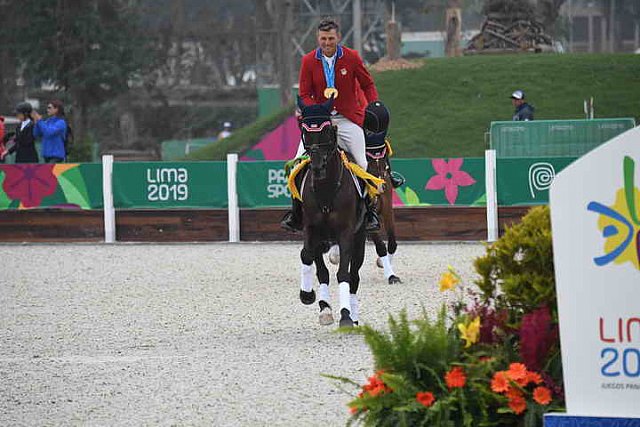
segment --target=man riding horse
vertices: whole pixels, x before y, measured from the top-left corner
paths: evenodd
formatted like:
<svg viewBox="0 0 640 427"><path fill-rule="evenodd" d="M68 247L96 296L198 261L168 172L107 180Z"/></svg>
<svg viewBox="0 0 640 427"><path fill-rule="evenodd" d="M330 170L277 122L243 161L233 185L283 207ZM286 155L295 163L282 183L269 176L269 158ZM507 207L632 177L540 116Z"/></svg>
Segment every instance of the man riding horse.
<svg viewBox="0 0 640 427"><path fill-rule="evenodd" d="M307 105L323 103L332 98L334 99L331 121L337 127L338 145L351 154L358 165L365 170L367 169L367 160L365 152L365 137L362 127L364 120L364 105L373 103L378 100L378 95L373 79L356 51L345 47L339 44L341 37L338 24L331 20L322 20L318 26L317 38L318 48L303 56L299 79L299 95L303 103ZM302 211L300 202L293 199L292 211L286 213L281 222L282 227L291 231L300 231L302 227ZM367 231L379 230L380 226L373 201L367 196L365 222ZM301 141L296 158L304 154L304 146Z"/></svg>

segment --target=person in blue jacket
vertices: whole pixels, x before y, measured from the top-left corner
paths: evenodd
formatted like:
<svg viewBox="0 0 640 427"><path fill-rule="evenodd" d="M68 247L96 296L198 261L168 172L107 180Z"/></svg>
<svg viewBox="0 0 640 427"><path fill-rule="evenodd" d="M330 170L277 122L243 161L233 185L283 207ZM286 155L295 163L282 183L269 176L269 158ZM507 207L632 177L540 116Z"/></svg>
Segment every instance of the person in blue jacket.
<svg viewBox="0 0 640 427"><path fill-rule="evenodd" d="M41 153L45 163L57 163L62 162L66 159L65 141L68 129L65 117L64 106L62 102L58 100L52 100L47 105L47 118L43 119L41 115L36 112L33 113L35 124L33 131L34 136L41 139L42 144Z"/></svg>

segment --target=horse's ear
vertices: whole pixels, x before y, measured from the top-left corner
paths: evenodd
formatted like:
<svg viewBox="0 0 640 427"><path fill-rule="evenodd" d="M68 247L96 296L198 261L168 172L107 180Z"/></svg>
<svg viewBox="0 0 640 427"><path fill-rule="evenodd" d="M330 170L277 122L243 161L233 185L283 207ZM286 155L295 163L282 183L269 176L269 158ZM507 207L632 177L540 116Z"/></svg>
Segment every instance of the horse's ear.
<svg viewBox="0 0 640 427"><path fill-rule="evenodd" d="M333 106L334 102L334 95L332 94L330 98L324 103L322 105L328 112L332 111Z"/></svg>
<svg viewBox="0 0 640 427"><path fill-rule="evenodd" d="M298 94L297 96L297 103L299 110L300 108L301 113L302 111L306 106L303 101L301 97Z"/></svg>

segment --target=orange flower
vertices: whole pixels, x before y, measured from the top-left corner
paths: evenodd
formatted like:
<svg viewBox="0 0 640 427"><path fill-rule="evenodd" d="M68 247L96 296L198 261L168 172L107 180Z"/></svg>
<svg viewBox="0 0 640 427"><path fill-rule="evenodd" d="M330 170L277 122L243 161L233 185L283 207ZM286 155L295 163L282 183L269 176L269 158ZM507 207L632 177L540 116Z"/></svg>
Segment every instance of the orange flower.
<svg viewBox="0 0 640 427"><path fill-rule="evenodd" d="M515 381L525 379L527 375L527 369L525 365L521 363L511 363L509 367L508 375L511 379Z"/></svg>
<svg viewBox="0 0 640 427"><path fill-rule="evenodd" d="M433 393L429 392L418 392L416 395L416 399L418 402L426 407L429 407L434 403L435 399Z"/></svg>
<svg viewBox="0 0 640 427"><path fill-rule="evenodd" d="M499 371L495 373L493 378L491 382L491 388L493 392L499 393L508 391L510 387L509 384L508 378L505 371Z"/></svg>
<svg viewBox="0 0 640 427"><path fill-rule="evenodd" d="M510 399L508 405L511 410L516 414L518 415L522 413L526 410L526 403L525 399L521 396L514 396L514 397Z"/></svg>
<svg viewBox="0 0 640 427"><path fill-rule="evenodd" d="M533 383L537 385L542 383L542 378L539 373L529 371L527 374L527 384L529 383Z"/></svg>
<svg viewBox="0 0 640 427"><path fill-rule="evenodd" d="M354 407L350 407L349 410L350 414L352 414L352 415L358 412L359 411L358 408Z"/></svg>
<svg viewBox="0 0 640 427"><path fill-rule="evenodd" d="M466 376L463 369L460 367L453 367L450 371L446 373L445 378L446 383L449 388L463 387L466 383Z"/></svg>
<svg viewBox="0 0 640 427"><path fill-rule="evenodd" d="M515 388L510 388L505 394L507 398L512 399L524 397L521 391L519 389Z"/></svg>
<svg viewBox="0 0 640 427"><path fill-rule="evenodd" d="M375 397L380 394L381 394L388 390L387 389L384 384L380 385L379 385L369 390L368 389L368 393L371 395L369 396Z"/></svg>
<svg viewBox="0 0 640 427"><path fill-rule="evenodd" d="M547 387L539 386L541 387L536 387L533 392L533 397L535 401L541 405L547 405L551 402L552 398L551 392Z"/></svg>

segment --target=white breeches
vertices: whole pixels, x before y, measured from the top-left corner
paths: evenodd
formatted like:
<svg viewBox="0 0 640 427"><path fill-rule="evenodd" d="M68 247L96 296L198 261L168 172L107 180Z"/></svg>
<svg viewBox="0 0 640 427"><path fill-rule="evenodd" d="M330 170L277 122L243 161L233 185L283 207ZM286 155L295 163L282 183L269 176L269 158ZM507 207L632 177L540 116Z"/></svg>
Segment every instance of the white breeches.
<svg viewBox="0 0 640 427"><path fill-rule="evenodd" d="M356 163L365 170L367 169L367 161L365 151L365 139L363 129L359 126L343 116L339 114L331 117L332 124L337 126L338 142L338 146L351 154L354 158ZM296 156L297 158L304 153L304 147L301 139Z"/></svg>

